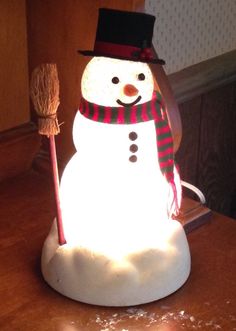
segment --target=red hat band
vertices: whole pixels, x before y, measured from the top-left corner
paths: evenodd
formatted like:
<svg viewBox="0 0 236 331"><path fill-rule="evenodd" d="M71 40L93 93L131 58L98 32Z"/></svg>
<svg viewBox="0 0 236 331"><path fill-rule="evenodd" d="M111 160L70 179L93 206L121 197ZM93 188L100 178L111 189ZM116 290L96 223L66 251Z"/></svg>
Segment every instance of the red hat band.
<svg viewBox="0 0 236 331"><path fill-rule="evenodd" d="M94 47L94 51L101 54L106 54L106 56L118 58L123 58L127 59L129 58L137 61L138 60L144 61L147 60L152 60L154 57L151 48L147 48L141 49L137 47L128 45L123 45L112 43L97 41L96 40Z"/></svg>

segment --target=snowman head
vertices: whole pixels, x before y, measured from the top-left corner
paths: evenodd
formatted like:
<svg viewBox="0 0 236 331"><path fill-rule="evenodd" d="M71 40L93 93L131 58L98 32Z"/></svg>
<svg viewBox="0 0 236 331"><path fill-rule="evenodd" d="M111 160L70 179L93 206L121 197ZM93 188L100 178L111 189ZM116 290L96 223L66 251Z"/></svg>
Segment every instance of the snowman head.
<svg viewBox="0 0 236 331"><path fill-rule="evenodd" d="M125 107L146 102L151 100L154 87L153 77L149 66L143 62L137 62L106 57L95 57L87 64L82 77L82 96L88 101L100 105L105 106L118 107L123 106Z"/></svg>
<svg viewBox="0 0 236 331"><path fill-rule="evenodd" d="M82 95L87 101L104 106L118 107L122 106L127 107L149 101L151 100L154 86L152 74L147 63L165 64L164 60L158 58L152 49L152 40L155 17L145 13L141 13L117 10L105 8L100 8L99 11L97 28L95 41L93 50L79 50L79 52L85 56L94 56L85 69L82 79Z"/></svg>

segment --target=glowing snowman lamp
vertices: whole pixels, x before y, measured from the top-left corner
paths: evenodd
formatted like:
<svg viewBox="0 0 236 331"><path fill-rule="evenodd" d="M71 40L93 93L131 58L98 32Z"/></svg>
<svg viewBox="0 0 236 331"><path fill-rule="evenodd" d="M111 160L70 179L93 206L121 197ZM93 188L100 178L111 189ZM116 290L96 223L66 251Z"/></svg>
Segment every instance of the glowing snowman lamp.
<svg viewBox="0 0 236 331"><path fill-rule="evenodd" d="M82 103L74 121L73 138L77 151L66 167L61 180L61 204L65 235L67 243L60 247L58 243L56 224L55 222L44 244L42 259L42 270L44 278L54 289L71 298L88 303L111 306L123 306L141 304L159 299L177 290L187 280L190 270L190 256L186 236L180 223L170 218L172 204L179 204L181 197L180 180L173 162L173 145L165 112L160 95L153 94L154 84L152 74L147 64L149 62L163 63L163 61L153 58L148 47L151 42L154 17L150 15L105 9L100 9L97 33L94 51L83 51L83 55L95 55L85 68L82 79ZM131 40L135 31L140 38L135 45L120 45L120 39L125 32L126 38ZM145 49L137 45L145 40Z"/></svg>

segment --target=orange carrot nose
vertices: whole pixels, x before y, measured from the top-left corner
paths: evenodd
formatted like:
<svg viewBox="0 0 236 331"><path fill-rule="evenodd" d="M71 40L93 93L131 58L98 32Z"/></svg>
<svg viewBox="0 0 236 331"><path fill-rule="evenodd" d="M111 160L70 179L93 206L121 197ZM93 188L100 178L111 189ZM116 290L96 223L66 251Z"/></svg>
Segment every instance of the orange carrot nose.
<svg viewBox="0 0 236 331"><path fill-rule="evenodd" d="M129 97L137 95L139 91L138 90L135 86L130 84L126 84L123 89L123 91L126 96L131 96Z"/></svg>

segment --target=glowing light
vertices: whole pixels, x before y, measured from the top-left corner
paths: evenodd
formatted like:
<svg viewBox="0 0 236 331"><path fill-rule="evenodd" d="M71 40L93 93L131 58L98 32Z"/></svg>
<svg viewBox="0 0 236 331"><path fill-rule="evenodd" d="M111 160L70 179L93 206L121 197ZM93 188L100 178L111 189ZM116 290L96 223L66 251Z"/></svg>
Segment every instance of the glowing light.
<svg viewBox="0 0 236 331"><path fill-rule="evenodd" d="M138 250L144 250L148 247L167 247L160 227L168 221L167 214L169 191L169 186L159 168L157 156L155 130L153 130L153 121L131 125L106 125L86 119L78 112L74 121L73 138L78 152L69 163L66 168L61 181L61 196L65 233L68 244L79 244L112 257L123 256ZM93 58L87 66L82 77L82 94L85 99L103 106L109 105L118 106L116 100L120 99L124 102L132 102L137 96L126 96L123 88L129 83L137 89L142 103L148 101L152 98L154 84L151 72L147 64L107 58ZM135 165L128 161L131 154L129 148L130 143L128 139L130 131L139 131L137 161ZM119 84L113 84L111 77L119 77ZM141 73L145 77L145 81L138 78Z"/></svg>
<svg viewBox="0 0 236 331"><path fill-rule="evenodd" d="M57 231L54 225L44 245L42 260L42 269L44 277L51 286L63 294L77 300L90 303L112 306L133 305L155 300L171 293L181 286L188 276L190 269L190 259L187 241L182 226L176 221L169 219L168 211L173 198L172 189L161 171L158 158L155 125L153 120L132 124L115 125L89 120L78 111L74 120L73 139L77 151L66 167L62 176L60 190L63 223L67 244L59 246L57 240ZM152 97L154 84L152 74L147 64L101 57L95 57L86 66L82 79L82 94L84 99L101 106L118 107L120 103L137 104L148 102ZM175 169L179 202L181 198L180 180ZM130 162L130 156L135 156L135 162Z"/></svg>

